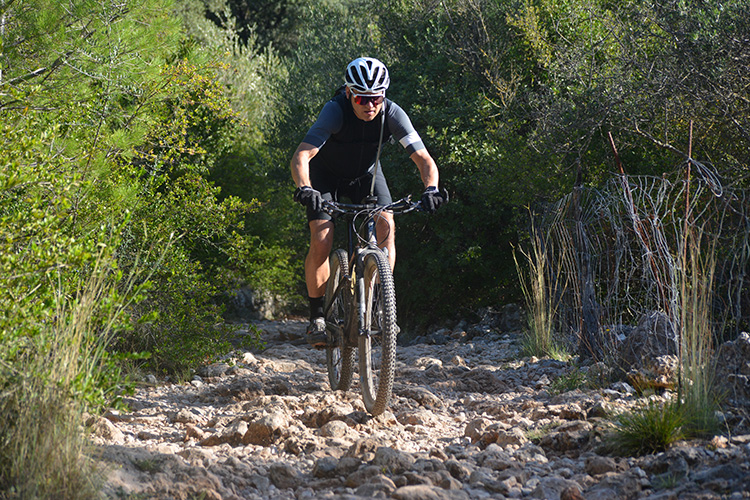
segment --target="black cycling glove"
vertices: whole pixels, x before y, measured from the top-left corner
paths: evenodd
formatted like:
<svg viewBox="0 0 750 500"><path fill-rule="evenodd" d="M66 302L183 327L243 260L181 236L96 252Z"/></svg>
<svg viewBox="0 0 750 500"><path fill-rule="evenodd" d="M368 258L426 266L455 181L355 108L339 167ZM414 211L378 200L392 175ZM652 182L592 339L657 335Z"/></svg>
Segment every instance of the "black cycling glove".
<svg viewBox="0 0 750 500"><path fill-rule="evenodd" d="M430 186L425 189L422 195L421 200L421 206L423 210L429 213L434 213L442 204L445 200L443 195L439 191L436 186Z"/></svg>
<svg viewBox="0 0 750 500"><path fill-rule="evenodd" d="M295 190L293 200L308 207L314 211L317 212L321 210L323 205L323 199L320 192L309 186L301 186Z"/></svg>

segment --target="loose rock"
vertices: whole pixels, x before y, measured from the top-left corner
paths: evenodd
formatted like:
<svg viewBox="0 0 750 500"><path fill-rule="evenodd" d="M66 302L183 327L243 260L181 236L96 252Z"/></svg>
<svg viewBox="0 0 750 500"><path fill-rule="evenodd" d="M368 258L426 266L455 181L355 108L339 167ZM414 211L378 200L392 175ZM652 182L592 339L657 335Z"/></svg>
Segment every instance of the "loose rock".
<svg viewBox="0 0 750 500"><path fill-rule="evenodd" d="M747 403L742 403L742 383L750 374L744 353L750 343L744 336L728 347L734 406L723 409L722 423L731 433L676 444L665 452L641 457L608 456L602 444L611 415L633 408L641 399L634 387L622 381L591 390L581 387L557 395L551 390L556 380L575 369L585 370L588 379L607 381L614 372L600 363L582 367L549 359L518 358L519 333L502 329L503 324L516 324L514 308L502 317L488 310L479 325L463 324L424 336L424 341L398 347L393 398L387 412L373 419L364 409L356 373L351 391L329 391L323 352L304 345L305 321L257 321L267 347L202 369L191 384L146 384L123 400L130 410L106 412L106 418L89 417L85 422L108 473L104 498L260 500L354 500L363 498L484 500L497 498L585 500L750 498L750 418ZM634 366L656 381L670 365L672 333L657 314L643 320L638 335L655 330L667 349L651 344L647 357L634 340L628 344ZM651 395L662 403L670 395Z"/></svg>

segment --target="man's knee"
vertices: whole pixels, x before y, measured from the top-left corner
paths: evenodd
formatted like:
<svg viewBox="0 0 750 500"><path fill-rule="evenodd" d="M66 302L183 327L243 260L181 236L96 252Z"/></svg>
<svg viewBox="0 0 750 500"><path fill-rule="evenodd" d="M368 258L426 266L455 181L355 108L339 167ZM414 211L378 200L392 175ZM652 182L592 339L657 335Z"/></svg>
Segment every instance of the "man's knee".
<svg viewBox="0 0 750 500"><path fill-rule="evenodd" d="M333 241L333 232L332 223L329 221L312 221L310 224L310 253L317 256L321 255L326 256L330 253Z"/></svg>
<svg viewBox="0 0 750 500"><path fill-rule="evenodd" d="M395 224L393 214L387 212L383 214L383 216L378 222L378 226L377 228L379 239L392 240L395 236Z"/></svg>

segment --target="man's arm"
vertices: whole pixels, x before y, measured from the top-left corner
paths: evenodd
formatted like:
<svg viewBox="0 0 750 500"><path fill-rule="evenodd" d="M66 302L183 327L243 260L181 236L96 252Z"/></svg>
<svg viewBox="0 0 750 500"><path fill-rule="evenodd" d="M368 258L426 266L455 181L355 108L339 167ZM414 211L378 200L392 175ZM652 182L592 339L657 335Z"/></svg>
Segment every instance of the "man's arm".
<svg viewBox="0 0 750 500"><path fill-rule="evenodd" d="M336 132L342 127L343 121L343 112L340 106L333 101L329 101L324 106L317 120L309 130L292 157L291 164L292 177L297 187L306 186L311 186L311 182L309 174L309 162L315 156L331 135Z"/></svg>
<svg viewBox="0 0 750 500"><path fill-rule="evenodd" d="M410 156L411 159L416 165L419 170L421 178L426 188L431 186L438 187L439 179L439 173L435 162L427 150L423 148L413 152Z"/></svg>
<svg viewBox="0 0 750 500"><path fill-rule="evenodd" d="M293 156L290 165L293 179L297 187L307 186L311 186L309 167L310 160L318 153L319 148L303 141L298 147Z"/></svg>
<svg viewBox="0 0 750 500"><path fill-rule="evenodd" d="M437 167L435 162L425 147L421 138L414 128L408 116L402 108L392 101L387 101L387 118L389 127L393 136L406 150L409 156L419 169L422 180L426 188L431 186L438 187L439 175Z"/></svg>

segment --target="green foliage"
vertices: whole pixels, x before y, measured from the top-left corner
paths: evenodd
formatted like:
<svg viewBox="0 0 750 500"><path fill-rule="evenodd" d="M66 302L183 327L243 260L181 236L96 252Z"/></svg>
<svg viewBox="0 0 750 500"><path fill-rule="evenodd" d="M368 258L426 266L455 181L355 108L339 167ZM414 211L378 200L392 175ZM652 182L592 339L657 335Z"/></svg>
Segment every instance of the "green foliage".
<svg viewBox="0 0 750 500"><path fill-rule="evenodd" d="M4 419L0 455L0 485L5 493L22 497L86 498L90 492L78 479L88 481L91 471L81 464L80 412L114 404L128 385L119 372L122 358L144 360L154 369L179 375L232 349L228 329L222 326L220 298L261 244L244 232L244 223L259 206L251 196L225 196L209 178L213 169L249 136L257 147L263 127L248 127L249 120L271 117L270 98L256 99L232 109L247 93L226 90L257 88L266 65L276 62L269 53L254 65L229 70L224 59L211 60L216 44L203 49L184 37L170 1L130 0L113 4L82 0L66 4L45 0L3 3L0 87L1 147L0 191L2 294L3 317L0 321L0 381ZM270 261L282 253L263 250L254 259ZM229 62L236 62L252 53L242 47ZM216 43L229 48L231 36Z"/></svg>
<svg viewBox="0 0 750 500"><path fill-rule="evenodd" d="M519 170L532 165L512 123L502 118L504 104L489 94L488 76L498 85L503 77L508 82L514 77L499 62L491 68L482 68L478 45L486 42L503 51L512 49L512 40L503 37L507 30L501 28L504 18L495 6L483 3L495 17L490 18L466 3L451 2L449 10L434 10L410 2L403 2L393 9L381 9L383 37L396 62L390 65L392 81L390 96L407 111L440 169L441 183L450 192L451 202L434 217L410 216L398 220L399 261L395 275L399 292L399 315L419 323L453 315L466 315L480 307L517 298L511 246L515 239L516 204L530 201L536 189L528 186L541 174L541 169ZM423 188L414 167L396 147L384 155L385 170L394 195L420 194ZM496 26L499 36L487 37ZM440 304L452 304L448 309Z"/></svg>
<svg viewBox="0 0 750 500"><path fill-rule="evenodd" d="M240 267L248 246L238 232L243 230L243 218L257 208L253 202L244 202L234 196L220 198L220 191L207 178L217 158L231 147L233 134L239 124L219 83L202 70L183 61L170 66L163 82L168 98L153 105L152 113L163 118L154 121L133 154L123 155L118 168L124 177L140 183L141 190L132 207L134 223L128 227L128 245L121 248L120 257L123 266L128 269L142 265L138 260L146 247L151 260L149 280L152 285L134 318L156 318L148 321L137 321L133 330L119 338L118 346L122 349L152 352L148 365L166 373L183 373L200 363L207 362L231 350L227 331L220 326L222 309L216 299L229 283L220 269Z"/></svg>
<svg viewBox="0 0 750 500"><path fill-rule="evenodd" d="M613 132L630 173L661 175L672 170L674 161L662 148L666 145L687 151L688 119L696 119L695 148L712 159L726 159L721 173L736 181L747 177L746 161L732 151L749 138L733 135L745 129L747 87L722 70L731 67L731 75L747 75L747 53L735 44L747 22L747 6L737 1L718 9L700 4L694 10L676 3L658 4L542 0L517 4L454 0L437 9L421 2L378 2L383 49L392 60L392 97L408 111L441 169L441 183L452 192L452 203L425 226L422 221L400 221L398 274L415 270L399 283L399 307L408 305L408 318L449 309L432 305L450 303L452 310L521 297L514 278L510 244L526 231L516 207L559 198L577 184L599 185L611 177L613 168L606 131ZM395 161L399 174L388 174L392 185L419 189L419 184L403 181L409 172L408 162ZM719 147L713 131L734 136ZM721 106L729 113L720 118L713 105ZM436 276L443 277L438 287L428 282ZM708 98L709 88L724 89ZM717 73L699 68L723 68ZM726 96L746 96L728 102Z"/></svg>
<svg viewBox="0 0 750 500"><path fill-rule="evenodd" d="M116 360L106 349L113 333L123 327L123 311L131 299L117 289L123 279L112 253L117 245L116 233L105 226L87 233L73 233L71 217L76 192L86 186L68 168L64 158L51 152L44 144L57 134L36 120L15 117L12 113L0 112L4 124L0 130L0 147L4 151L0 167L0 306L5 313L0 317L0 413L4 416L0 426L0 490L9 498L95 498L95 472L81 459L86 443L79 431L82 411L99 409L114 402L129 385L121 377Z"/></svg>
<svg viewBox="0 0 750 500"><path fill-rule="evenodd" d="M278 97L277 119L269 131L264 151L245 155L242 162L235 158L232 169L233 175L240 175L247 192L261 201L263 207L257 217L247 221L247 233L258 239L260 252L248 259L247 273L267 288L299 304L299 298L306 297L302 267L309 240L309 236L303 208L292 202L293 185L289 165L292 154L317 116L323 105L343 82L343 73L347 63L356 57L366 54L383 57L376 42L379 35L373 3L362 0L343 0L345 1L301 2L294 18L302 28L295 36L296 46L283 61L286 68L286 78L278 83L276 90Z"/></svg>
<svg viewBox="0 0 750 500"><path fill-rule="evenodd" d="M626 455L640 455L659 452L667 449L670 445L684 437L683 428L685 418L681 406L675 402L668 402L663 405L651 401L634 410L617 415L615 422L615 429L608 439L608 444L613 452Z"/></svg>
<svg viewBox="0 0 750 500"><path fill-rule="evenodd" d="M247 151L248 146L254 148L262 145L265 135L275 122L280 106L278 101L282 98L277 87L287 78L287 70L274 48L275 44L264 44L256 33L257 29L263 29L263 23L257 19L250 20L251 24L244 24L243 19L231 15L238 7L234 1L231 9L226 1L217 1L192 0L179 3L175 8L182 18L188 38L196 51L214 62L214 72L219 78L232 109L243 122L243 126L237 130L236 141L237 152L262 154L263 149ZM223 18L218 24L209 19Z"/></svg>
<svg viewBox="0 0 750 500"><path fill-rule="evenodd" d="M121 278L112 261L111 252L116 241L106 227L86 234L71 235L70 213L75 193L82 185L76 178L57 174L64 168L62 159L44 152L39 136L48 137L55 133L47 131L35 135L34 130L38 123L31 120L22 120L2 127L0 139L5 151L0 179L0 219L2 223L0 242L3 295L0 304L6 313L0 321L2 334L1 359L13 366L30 346L43 351L55 347L48 342L55 340L47 336L57 323L76 318L61 317L59 308L72 303L73 311L92 304L82 304L86 285L95 272L99 279L116 281ZM118 297L98 290L89 292L101 300L86 316L97 328L112 329L111 317L120 305ZM102 405L105 399L97 399L86 393L83 398ZM98 258L105 259L101 264L97 263Z"/></svg>
<svg viewBox="0 0 750 500"><path fill-rule="evenodd" d="M232 265L234 276L224 273L229 281L238 287L247 284L259 289L269 291L287 301L293 301L297 295L301 266L299 255L304 240L300 213L292 203L288 167L290 142L286 142L277 149L276 128L286 129L290 124L281 122L287 101L285 84L289 74L286 63L277 55L278 39L268 45L269 38L263 32L276 26L287 47L298 36L289 34L284 26L291 27L296 21L288 19L277 25L265 18L275 9L259 4L232 2L184 2L179 8L191 39L210 50L215 60L222 62L216 68L219 80L226 89L226 98L240 121L233 131L234 140L231 146L216 157L208 177L222 191L218 194L219 200L231 196L253 204L257 208L243 218L243 228L238 228ZM303 14L303 2L281 2L274 8L293 13L297 18ZM257 12L261 17L247 18L248 11Z"/></svg>
<svg viewBox="0 0 750 500"><path fill-rule="evenodd" d="M569 374L562 375L555 379L550 386L550 393L556 395L575 390L589 387L589 382L586 373L575 369L568 373Z"/></svg>
<svg viewBox="0 0 750 500"><path fill-rule="evenodd" d="M366 55L377 57L389 62L378 43L379 27L376 21L378 14L372 3L364 0L349 0L340 2L311 2L301 9L298 15L301 23L309 28L299 34L298 43L293 54L287 59L289 78L285 85L279 89L286 98L283 104L283 121L277 131L280 136L272 142L285 149L285 167L292 154L324 104L343 83L345 66L354 58Z"/></svg>
<svg viewBox="0 0 750 500"><path fill-rule="evenodd" d="M196 4L192 7L200 16L199 23L208 20L219 28L231 30L242 44L251 45L255 43L264 48L273 47L285 56L293 53L297 46L299 34L305 31L302 11L313 3L309 0L279 0L271 2L266 0L197 0L193 2L185 2ZM329 4L335 2L325 2Z"/></svg>
<svg viewBox="0 0 750 500"><path fill-rule="evenodd" d="M15 84L2 100L3 107L65 110L43 114L45 119L61 126L56 145L99 180L91 192L102 206L130 208L139 203L139 188L131 173L113 172L108 160L115 157L154 173L174 161L184 162L221 189L216 199L234 196L255 206L236 227L235 250L218 250L216 242L188 251L194 259L227 262L236 273L230 280L270 289L276 293L301 291L301 263L307 239L302 211L290 201L289 157L327 98L340 83L343 67L351 58L368 53L384 59L393 73L389 95L407 110L441 169L441 183L451 191L452 202L435 217L411 216L399 220L399 266L396 274L401 315L418 323L445 314L465 314L483 305L521 299L511 249L526 229L516 207L557 198L576 183L598 184L610 177L611 155L605 133L612 129L631 173L661 174L674 166L655 140L685 149L688 118L696 119L695 144L732 179L744 183L748 172L742 152L746 146L747 49L741 42L749 18L745 2L723 2L722 7L674 2L658 4L542 0L510 4L491 1L450 0L437 9L425 2L344 0L320 2L185 1L175 6L178 16L168 16L168 2L133 0L116 7L82 0L66 11L43 0L33 0L22 7L14 1L4 37L3 78ZM398 148L386 148L383 159L394 195L418 194L422 187L412 164ZM179 80L200 92L197 75L220 82L236 123L224 129L212 95L185 92L169 95ZM99 209L78 211L77 223L94 228L100 220ZM65 18L72 29L61 30L57 18ZM165 115L163 106L172 99L173 115ZM194 99L194 109L174 99ZM435 276L444 276L438 287L431 283ZM188 36L180 40L180 20ZM182 126L186 134L171 133Z"/></svg>
<svg viewBox="0 0 750 500"><path fill-rule="evenodd" d="M715 407L713 403L702 409L697 403L701 402L675 399L662 404L650 401L630 411L617 415L614 419L614 428L607 438L605 445L611 452L626 455L640 455L664 451L677 441L688 438L711 436L717 429L713 412Z"/></svg>
<svg viewBox="0 0 750 500"><path fill-rule="evenodd" d="M10 6L4 39L13 45L2 54L3 77L0 109L8 113L8 123L18 122L17 136L23 139L24 125L30 123L44 131L35 147L8 140L8 150L18 152L18 171L29 178L66 180L65 197L59 196L53 185L38 192L51 194L47 204L30 212L22 203L27 184L8 192L3 211L26 215L13 227L7 226L8 240L18 242L23 234L47 235L50 226L39 226L39 220L46 221L45 211L62 202L59 237L49 241L61 250L73 250L93 234L124 231L115 253L121 270L135 279L143 300L129 310L135 326L127 332L120 332L117 346L135 350L154 349L150 364L164 370L185 370L185 366L220 355L229 348L225 332L215 332L222 308L216 298L223 293L232 273L220 269L242 270L246 252L252 254L254 244L242 234L244 219L258 207L253 200L224 195L207 179L219 159L230 153L241 130L247 128L241 119L254 117L247 106L242 117L233 110L221 76L229 73L223 63L207 63L204 51L181 41L179 20L170 12L170 3L160 0L134 0L113 6L81 1L68 10L41 1ZM29 113L35 121L17 120L17 111ZM15 302L19 314L28 314L26 302ZM65 64L53 57L66 47ZM52 161L40 161L41 151L48 151ZM57 29L58 24L77 28ZM48 19L47 12L60 14Z"/></svg>
<svg viewBox="0 0 750 500"><path fill-rule="evenodd" d="M685 476L679 473L669 471L664 473L657 475L653 478L652 484L656 490L663 490L674 489L680 486L681 482L685 479Z"/></svg>

